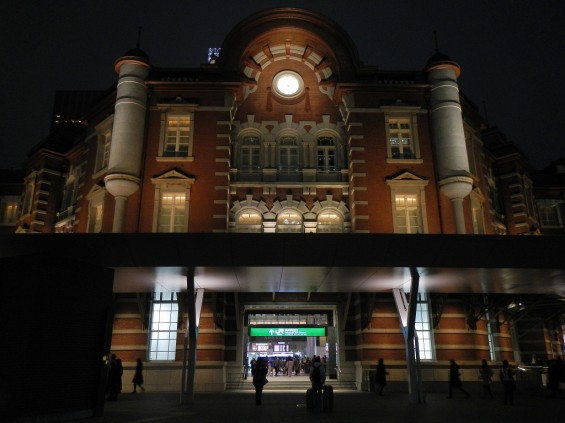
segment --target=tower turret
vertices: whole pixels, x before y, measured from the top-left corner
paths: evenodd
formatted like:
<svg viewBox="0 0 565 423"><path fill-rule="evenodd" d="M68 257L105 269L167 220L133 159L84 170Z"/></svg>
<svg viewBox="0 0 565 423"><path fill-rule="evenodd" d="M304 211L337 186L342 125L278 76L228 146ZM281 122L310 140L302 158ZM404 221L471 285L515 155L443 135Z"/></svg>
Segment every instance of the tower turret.
<svg viewBox="0 0 565 423"><path fill-rule="evenodd" d="M117 87L117 93L108 168L109 170L105 180L106 190L116 198L113 226L113 232L122 232L124 224L127 198L138 190L141 184L140 175L141 171L147 100L147 88L145 82L151 67L148 56L138 47L127 52L115 62L115 69L119 76Z"/></svg>
<svg viewBox="0 0 565 423"><path fill-rule="evenodd" d="M436 54L429 59L426 68L428 79L432 86L431 93L431 113L432 131L438 174L440 192L452 201L457 234L462 234L466 233L462 201L472 191L473 181L470 176L468 159L463 124L457 79L461 72L461 67L447 56L436 51Z"/></svg>

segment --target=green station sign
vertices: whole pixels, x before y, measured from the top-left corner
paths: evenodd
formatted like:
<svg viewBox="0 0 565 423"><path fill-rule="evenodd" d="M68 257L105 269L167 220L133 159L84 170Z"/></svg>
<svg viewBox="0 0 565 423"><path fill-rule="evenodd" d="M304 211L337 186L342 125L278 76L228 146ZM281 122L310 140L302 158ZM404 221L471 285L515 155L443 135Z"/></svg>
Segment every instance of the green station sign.
<svg viewBox="0 0 565 423"><path fill-rule="evenodd" d="M324 327L250 327L249 336L256 337L311 337L324 336L326 335Z"/></svg>

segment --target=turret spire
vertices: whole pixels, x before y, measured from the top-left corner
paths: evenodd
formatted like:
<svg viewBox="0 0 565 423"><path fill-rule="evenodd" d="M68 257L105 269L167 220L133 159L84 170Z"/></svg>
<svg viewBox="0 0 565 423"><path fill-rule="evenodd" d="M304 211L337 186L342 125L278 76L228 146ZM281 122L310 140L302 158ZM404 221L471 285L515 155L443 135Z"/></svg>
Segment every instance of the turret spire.
<svg viewBox="0 0 565 423"><path fill-rule="evenodd" d="M140 47L140 43L142 28L142 26L139 26L138 28L138 32L137 39L136 48L139 49Z"/></svg>

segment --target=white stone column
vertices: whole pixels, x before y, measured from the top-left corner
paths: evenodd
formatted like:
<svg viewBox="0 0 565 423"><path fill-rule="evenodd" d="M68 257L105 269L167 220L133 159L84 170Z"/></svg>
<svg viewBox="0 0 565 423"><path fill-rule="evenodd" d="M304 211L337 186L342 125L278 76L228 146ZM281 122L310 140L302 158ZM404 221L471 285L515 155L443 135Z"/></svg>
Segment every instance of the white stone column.
<svg viewBox="0 0 565 423"><path fill-rule="evenodd" d="M427 69L429 81L432 85L430 100L431 108L432 136L439 180L439 186L440 192L452 201L457 234L466 234L464 215L464 210L462 206L463 199L472 191L473 181L470 176L461 109L457 79L460 74L460 66L448 58L438 53L429 60Z"/></svg>
<svg viewBox="0 0 565 423"><path fill-rule="evenodd" d="M149 62L142 50L133 50L117 60L115 64L115 70L119 75L116 100L108 169L108 174L105 178L105 187L116 199L114 215L113 232L123 232L126 213L127 198L138 190L141 184L140 176L142 165L147 96L146 80L150 66Z"/></svg>

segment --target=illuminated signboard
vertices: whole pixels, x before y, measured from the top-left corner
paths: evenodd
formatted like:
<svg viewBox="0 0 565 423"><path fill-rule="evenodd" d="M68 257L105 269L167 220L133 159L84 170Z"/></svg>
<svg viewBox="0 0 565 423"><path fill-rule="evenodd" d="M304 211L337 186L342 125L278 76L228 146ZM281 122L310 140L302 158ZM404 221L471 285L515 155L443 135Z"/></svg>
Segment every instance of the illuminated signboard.
<svg viewBox="0 0 565 423"><path fill-rule="evenodd" d="M324 327L299 327L293 328L287 327L283 328L265 327L251 327L249 335L255 337L309 337L326 336L325 329Z"/></svg>

